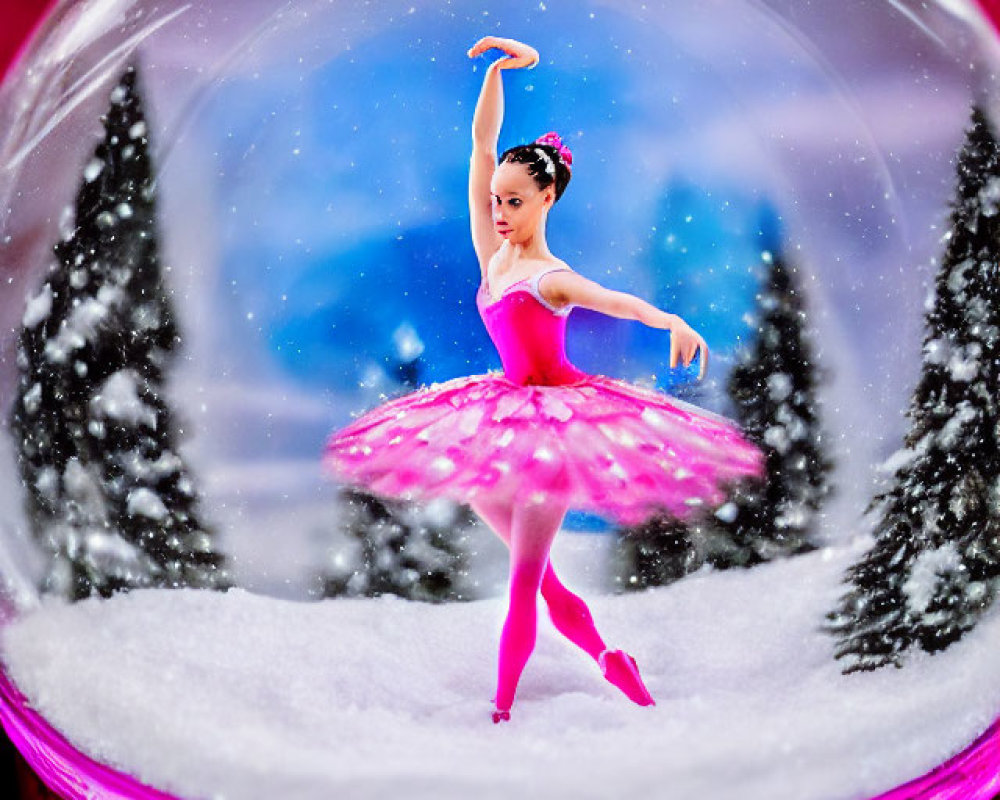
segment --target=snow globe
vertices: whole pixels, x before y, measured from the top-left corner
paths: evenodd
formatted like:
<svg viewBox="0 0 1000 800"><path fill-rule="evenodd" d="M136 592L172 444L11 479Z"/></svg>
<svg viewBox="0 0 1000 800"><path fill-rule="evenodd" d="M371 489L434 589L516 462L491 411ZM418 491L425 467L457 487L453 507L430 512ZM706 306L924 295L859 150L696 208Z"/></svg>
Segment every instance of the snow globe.
<svg viewBox="0 0 1000 800"><path fill-rule="evenodd" d="M990 22L972 2L861 4L847 14L793 2L543 2L515 9L492 0L369 4L218 2L165 6L139 0L56 1L0 90L0 254L2 273L0 572L3 614L0 710L5 730L52 789L70 797L468 796L624 794L743 798L990 797L1000 705L998 580L1000 576L1000 289L1000 145L994 73L1000 54ZM501 364L474 302L480 279L468 229L469 127L491 55L469 60L466 50L483 35L513 36L539 49L536 69L506 72L502 148L556 129L573 153L573 183L552 213L551 250L587 278L682 316L706 339L712 366L671 365L668 332L577 306L568 324L566 349L573 363L735 420L766 456L766 472L682 521L666 516L623 527L592 509L571 509L552 546L551 563L588 604L601 631L636 654L656 706L629 705L543 612L512 720L497 728L486 715L506 602L507 548L469 507L445 500L405 502L331 480L321 467L325 436L379 403ZM920 794L943 780L965 780L957 794Z"/></svg>

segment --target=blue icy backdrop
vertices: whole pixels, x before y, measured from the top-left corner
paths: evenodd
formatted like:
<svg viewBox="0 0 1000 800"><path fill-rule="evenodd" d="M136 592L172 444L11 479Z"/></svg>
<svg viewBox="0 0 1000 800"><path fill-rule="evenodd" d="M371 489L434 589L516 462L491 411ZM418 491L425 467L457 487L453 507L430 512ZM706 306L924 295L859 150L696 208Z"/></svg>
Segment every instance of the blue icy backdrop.
<svg viewBox="0 0 1000 800"><path fill-rule="evenodd" d="M753 127L754 105L820 95L836 106L838 90L814 63L795 63L796 42L758 19L758 40L740 40L754 59L729 76L710 64L719 49L732 46L733 30L713 41L720 26L699 10L682 30L669 30L677 11L635 17L599 3L527 4L513 13L504 4L458 3L416 9L340 53L300 66L293 41L266 73L230 76L217 84L198 122L199 137L218 157L217 203L225 225L219 282L232 332L241 332L249 319L261 337L251 339L295 379L313 387L350 386L381 370L429 382L500 366L472 302L479 277L468 231L467 178L471 119L486 63L501 54L495 50L473 62L464 55L471 42L493 30L534 43L544 56L537 69L504 72L506 111L500 149L556 129L574 150L574 180L549 219L550 248L586 276L680 314L705 336L721 370L733 349L750 335L762 251L784 246L781 214L800 200L779 195L780 158ZM570 357L586 369L652 382L668 390L691 379L697 368L668 370L668 334L577 308L571 319ZM835 165L821 185L859 176L852 193L869 197L866 221L853 227L864 236L887 224L893 205L884 195L888 186L876 163L872 170ZM865 148L844 142L830 147L838 158ZM875 235L857 245L880 248L885 238ZM503 17L499 26L483 10ZM233 346L249 344L238 334Z"/></svg>

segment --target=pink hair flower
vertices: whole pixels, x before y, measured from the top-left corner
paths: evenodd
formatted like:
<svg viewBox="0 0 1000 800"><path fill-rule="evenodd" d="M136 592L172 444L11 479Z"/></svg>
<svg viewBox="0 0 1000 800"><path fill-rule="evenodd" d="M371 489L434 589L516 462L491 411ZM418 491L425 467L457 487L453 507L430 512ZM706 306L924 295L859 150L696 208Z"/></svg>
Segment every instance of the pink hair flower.
<svg viewBox="0 0 1000 800"><path fill-rule="evenodd" d="M568 168L571 167L573 158L569 147L564 145L558 133L551 131L535 140L535 144L544 144L553 146L557 149L563 162Z"/></svg>

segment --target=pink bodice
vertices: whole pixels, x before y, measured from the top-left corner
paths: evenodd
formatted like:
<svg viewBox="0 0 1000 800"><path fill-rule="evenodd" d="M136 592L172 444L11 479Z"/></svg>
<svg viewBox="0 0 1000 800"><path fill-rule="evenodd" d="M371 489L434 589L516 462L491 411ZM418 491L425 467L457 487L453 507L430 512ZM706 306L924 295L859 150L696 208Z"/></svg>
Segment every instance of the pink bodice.
<svg viewBox="0 0 1000 800"><path fill-rule="evenodd" d="M501 358L505 377L516 384L553 385L574 383L588 377L588 373L578 369L568 360L565 350L565 337L567 317L572 305L557 310L541 296L538 287L539 280L549 272L568 269L564 267L553 267L509 286L498 301L491 302L485 280L481 282L476 298L477 306L486 328Z"/></svg>

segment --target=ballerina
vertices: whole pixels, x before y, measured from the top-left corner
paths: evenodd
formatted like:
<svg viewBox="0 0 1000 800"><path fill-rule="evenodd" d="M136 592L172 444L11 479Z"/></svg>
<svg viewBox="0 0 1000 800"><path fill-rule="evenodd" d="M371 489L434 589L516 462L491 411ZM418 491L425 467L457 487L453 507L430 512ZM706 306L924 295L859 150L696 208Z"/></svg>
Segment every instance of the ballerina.
<svg viewBox="0 0 1000 800"><path fill-rule="evenodd" d="M596 661L604 677L640 706L655 705L631 654L607 647L585 602L562 583L551 564L550 547L569 508L588 509L631 526L658 512L684 519L698 506L725 500L724 483L764 473L763 452L746 439L733 421L653 389L578 369L565 356L565 326L571 309L582 307L670 331L670 367L687 366L700 354L699 380L705 376L709 354L705 340L680 318L627 293L610 290L582 276L548 250L545 234L548 214L565 190L572 174L572 153L555 131L496 156L503 111L501 70L536 66L538 51L514 39L486 36L467 52L471 59L495 47L507 54L488 66L474 115L469 187L471 236L481 271L476 306L500 357L504 371L460 377L423 387L370 410L328 438L322 461L332 476L392 497L418 501L441 495L467 504L509 548L508 608L500 639L493 721L509 720L517 685L535 645L539 591L557 630Z"/></svg>

